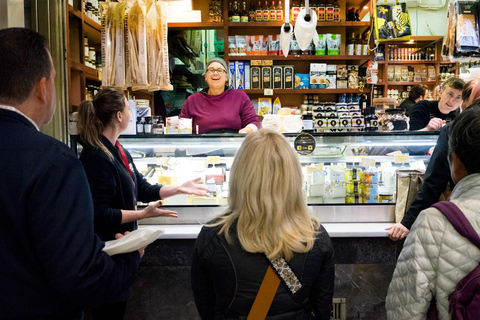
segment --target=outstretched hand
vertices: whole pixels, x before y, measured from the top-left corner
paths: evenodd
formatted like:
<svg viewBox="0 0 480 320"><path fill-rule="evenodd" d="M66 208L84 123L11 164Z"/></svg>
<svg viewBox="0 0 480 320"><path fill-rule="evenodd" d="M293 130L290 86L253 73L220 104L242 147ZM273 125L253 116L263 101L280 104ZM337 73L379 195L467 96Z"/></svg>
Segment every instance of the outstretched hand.
<svg viewBox="0 0 480 320"><path fill-rule="evenodd" d="M159 208L162 204L162 200L160 200L147 206L145 209L141 210L141 214L142 218L141 219L157 217L162 217L160 216L167 217L175 217L175 219L178 215L176 211L167 210L159 209Z"/></svg>
<svg viewBox="0 0 480 320"><path fill-rule="evenodd" d="M182 184L182 185L178 187L177 192L179 194L190 194L200 196L208 196L208 189L204 186L195 183L201 180L200 176L199 178L194 179L186 182Z"/></svg>

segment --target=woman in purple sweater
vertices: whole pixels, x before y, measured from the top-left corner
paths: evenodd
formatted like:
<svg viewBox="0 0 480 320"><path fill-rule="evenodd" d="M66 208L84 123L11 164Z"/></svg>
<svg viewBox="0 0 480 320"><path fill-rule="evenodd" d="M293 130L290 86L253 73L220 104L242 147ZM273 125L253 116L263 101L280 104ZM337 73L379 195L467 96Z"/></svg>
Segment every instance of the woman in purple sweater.
<svg viewBox="0 0 480 320"><path fill-rule="evenodd" d="M193 122L193 132L199 133L220 132L227 132L250 133L258 130L260 123L254 109L253 105L245 92L238 90L233 90L228 87L228 75L226 63L222 58L214 58L209 61L206 68L205 77L208 87L200 92L192 95L187 99L180 114L180 118L192 118Z"/></svg>

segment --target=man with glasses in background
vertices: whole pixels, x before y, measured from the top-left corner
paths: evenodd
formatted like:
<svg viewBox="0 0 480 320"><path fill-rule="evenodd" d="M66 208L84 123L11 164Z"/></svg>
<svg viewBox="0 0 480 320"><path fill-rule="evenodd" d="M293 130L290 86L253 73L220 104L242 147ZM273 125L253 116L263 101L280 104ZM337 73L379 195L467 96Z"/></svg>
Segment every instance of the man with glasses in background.
<svg viewBox="0 0 480 320"><path fill-rule="evenodd" d="M453 120L458 113L463 101L462 98L462 94L465 84L462 79L454 78L449 78L443 85L443 89L439 101L434 101L422 100L415 104L410 115L410 130L415 131L435 131L440 129L447 123Z"/></svg>
<svg viewBox="0 0 480 320"><path fill-rule="evenodd" d="M240 90L234 90L229 87L229 75L226 63L222 58L213 58L207 64L205 74L204 74L208 87L199 92L194 94L187 98L179 117L192 119L192 127L194 133L220 133L225 132L244 133L248 133L259 130L260 124L253 105L246 93Z"/></svg>

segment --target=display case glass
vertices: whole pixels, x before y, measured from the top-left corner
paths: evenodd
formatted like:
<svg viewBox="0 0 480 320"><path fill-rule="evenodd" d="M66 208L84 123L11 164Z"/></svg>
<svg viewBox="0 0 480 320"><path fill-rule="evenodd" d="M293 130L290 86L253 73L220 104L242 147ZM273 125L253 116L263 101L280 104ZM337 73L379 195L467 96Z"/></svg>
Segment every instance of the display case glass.
<svg viewBox="0 0 480 320"><path fill-rule="evenodd" d="M333 133L311 134L315 142L312 152L307 155L297 154L303 167L305 196L309 207L325 222L392 222L394 218L394 207L397 170L426 168L429 158L428 152L436 143L439 133L429 132L349 132L347 133ZM228 184L230 169L233 159L245 136L240 134L205 134L201 135L150 135L120 136L119 141L132 155L136 167L152 184L177 185L196 177L201 177L210 191L211 197L203 197L180 195L165 199L163 205L179 212L179 219L156 218L143 221L143 223L168 224L194 224L207 222L214 214L221 212L228 201ZM299 134L284 134L294 148L300 148L295 142ZM76 137L72 137L72 145L75 151L81 152L81 146L76 143Z"/></svg>

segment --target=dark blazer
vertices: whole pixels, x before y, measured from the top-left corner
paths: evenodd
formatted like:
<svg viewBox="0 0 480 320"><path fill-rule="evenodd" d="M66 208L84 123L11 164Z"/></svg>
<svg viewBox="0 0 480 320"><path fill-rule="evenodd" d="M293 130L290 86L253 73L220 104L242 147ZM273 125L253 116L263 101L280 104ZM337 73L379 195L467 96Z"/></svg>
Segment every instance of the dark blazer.
<svg viewBox="0 0 480 320"><path fill-rule="evenodd" d="M118 148L112 145L110 141L103 136L100 136L101 141L113 155L112 161L102 149L93 147L83 143L84 148L81 154L80 159L84 167L92 193L95 211L95 231L100 237L104 241L115 239L115 234L135 230L137 226L136 222L121 224L122 215L120 210L134 210L136 206L136 201L148 202L160 199L159 192L161 185L151 185L136 168L129 152L123 147L133 176L134 183L123 162Z"/></svg>
<svg viewBox="0 0 480 320"><path fill-rule="evenodd" d="M251 308L270 262L263 253L249 253L243 250L239 243L234 226L231 231L234 241L233 245L228 244L223 236L217 236L218 228L203 227L196 241L192 265L192 287L197 308L202 319L245 319ZM322 225L313 249L306 253L295 253L293 257L288 263L302 284L303 288L293 295L282 281L279 287L268 314L268 319L310 319L302 303L308 297L316 313L315 319L329 320L332 307L332 301L334 286L334 273L333 246L326 230Z"/></svg>
<svg viewBox="0 0 480 320"><path fill-rule="evenodd" d="M80 314L83 305L110 302L120 297L131 286L140 260L138 252L110 257L101 251L104 244L93 232L93 206L86 176L78 159L66 145L39 132L24 116L12 111L0 109L0 204L0 318L73 319Z"/></svg>

